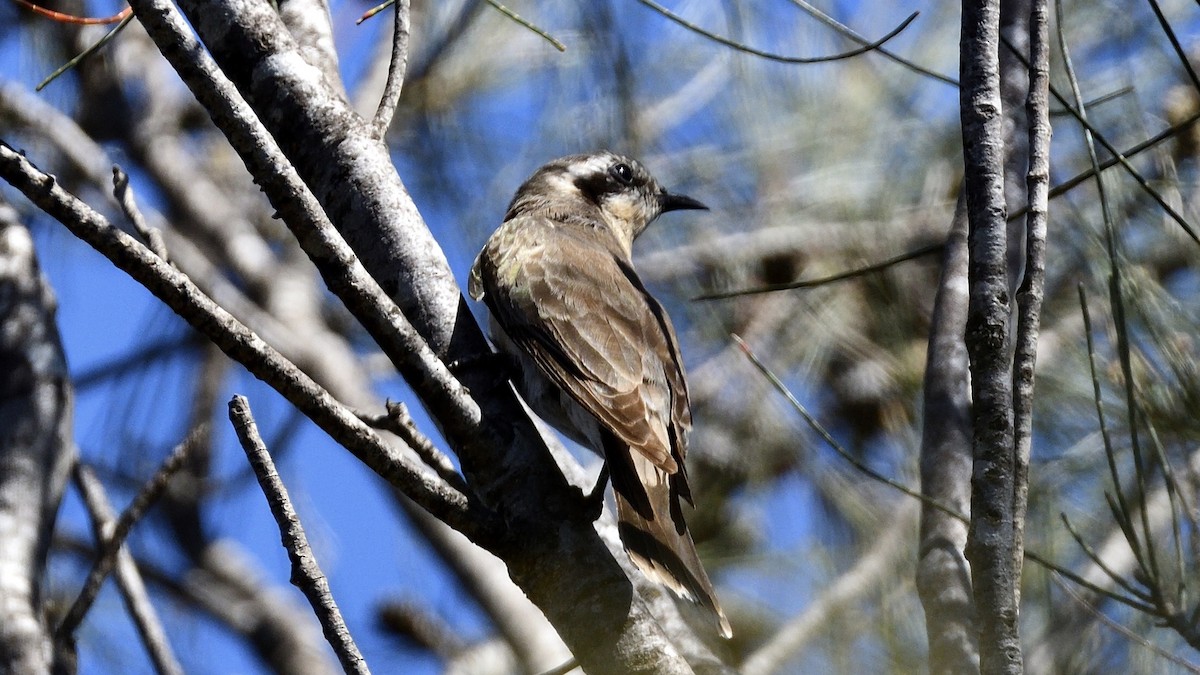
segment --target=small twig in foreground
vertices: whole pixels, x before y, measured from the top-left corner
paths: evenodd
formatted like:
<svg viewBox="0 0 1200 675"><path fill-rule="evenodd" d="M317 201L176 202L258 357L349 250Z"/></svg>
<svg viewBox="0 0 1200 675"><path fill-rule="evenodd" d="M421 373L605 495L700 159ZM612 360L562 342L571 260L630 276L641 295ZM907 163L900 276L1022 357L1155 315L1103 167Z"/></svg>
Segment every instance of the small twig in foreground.
<svg viewBox="0 0 1200 675"><path fill-rule="evenodd" d="M35 91L40 91L64 73L73 68L89 56L99 51L120 33L134 18L132 12L127 9L119 23L99 40L76 56L54 71L35 87Z"/></svg>
<svg viewBox="0 0 1200 675"><path fill-rule="evenodd" d="M408 61L410 29L410 0L399 0L395 3L392 45L385 87L372 122L373 136L377 139L383 139L392 120L402 89L407 69Z"/></svg>
<svg viewBox="0 0 1200 675"><path fill-rule="evenodd" d="M321 570L311 550L302 526L254 421L246 397L233 396L229 404L229 417L279 527L282 541L292 563L291 582L304 593L322 626L324 634L346 672L366 675L370 672L344 622L330 591L327 579Z"/></svg>

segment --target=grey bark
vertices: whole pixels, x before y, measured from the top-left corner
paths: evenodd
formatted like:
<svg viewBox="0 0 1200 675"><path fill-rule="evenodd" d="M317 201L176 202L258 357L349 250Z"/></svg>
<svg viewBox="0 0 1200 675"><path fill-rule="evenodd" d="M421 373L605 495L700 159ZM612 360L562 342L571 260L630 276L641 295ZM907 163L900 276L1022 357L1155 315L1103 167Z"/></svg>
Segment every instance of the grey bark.
<svg viewBox="0 0 1200 675"><path fill-rule="evenodd" d="M1014 431L1015 435L1014 474L1014 547L1012 564L1017 582L1016 593L1019 602L1021 573L1023 568L1024 533L1028 498L1028 476L1032 445L1032 417L1035 367L1044 293L1050 150L1048 12L1046 0L1031 0L1029 15L1029 60L1031 65L1026 106L1029 163L1026 181L1029 208L1025 221L1025 254L1024 277L1017 292L1018 309L1014 359Z"/></svg>
<svg viewBox="0 0 1200 675"><path fill-rule="evenodd" d="M72 438L72 392L54 316L55 300L37 265L30 235L11 206L0 200L0 672L25 673L46 672L54 665L49 631L43 605L42 582L55 518L74 456Z"/></svg>
<svg viewBox="0 0 1200 675"><path fill-rule="evenodd" d="M513 661L527 672L542 672L565 662L572 657L543 615L508 579L502 561L474 545L461 534L416 505L399 493L395 499L411 525L417 529L460 583L480 605L504 638L504 644L511 648Z"/></svg>
<svg viewBox="0 0 1200 675"><path fill-rule="evenodd" d="M934 306L924 382L924 418L920 467L922 492L964 515L970 506L970 476L971 398L969 365L963 337L968 301L967 268L967 221L964 202L961 198L946 244L941 275ZM921 513L917 576L917 587L925 613L931 673L966 673L978 670L978 646L969 564L964 555L967 538L967 523L923 503Z"/></svg>
<svg viewBox="0 0 1200 675"><path fill-rule="evenodd" d="M999 420L1011 414L1012 398L1004 394L1014 346L1007 336L1011 320L1008 301L1026 275L1026 225L1018 220L1005 224L1004 214L1026 206L1026 174L1029 163L1028 122L1024 103L1029 91L1029 79L1020 59L1009 50L997 50L1000 33L1019 50L1029 46L1030 3L1019 1L986 8L988 29L979 35L980 8L964 12L964 51L978 37L989 46L985 57L963 53L963 137L969 176L945 249L927 357L921 466L923 492L963 514L972 498L980 498L979 487L989 482L976 472L976 488L971 487L972 468L995 467L995 459L1011 467L1001 475L1011 482L989 487L990 498L1004 501L1009 563L1002 566L1010 577L1012 622L1015 627L1021 563L1028 436L1019 452L1001 437L992 436L994 455L980 464L967 439L991 433L971 421L981 384L989 391L989 400L1001 406ZM928 506L923 508L917 584L926 614L931 673L971 672L980 668L979 630L994 637L993 624L983 625L977 612L978 588L971 582L972 567L963 553L968 540L967 524ZM969 341L974 340L978 351L993 348L990 380L982 384L970 368L966 341L971 293L983 291L999 304L981 303L992 312L984 317L977 303ZM1024 322L1031 330L1024 352L1021 383L1028 384L1020 399L1026 406L1032 394L1032 351L1036 346L1037 303L1028 306L1032 316ZM989 256L987 284L979 286L981 268L977 263L982 252ZM989 220L989 237L978 236L981 212ZM974 207L971 226L973 249L968 247L968 211ZM1028 253L1040 261L1040 249ZM1004 424L1013 435L1011 417ZM1027 407L1023 419L1028 425Z"/></svg>
<svg viewBox="0 0 1200 675"><path fill-rule="evenodd" d="M980 670L984 673L1020 673L1023 669L1017 622L1017 584L1013 569L1014 543L1013 503L1014 485L1014 441L1009 326L1011 301L1004 187L1004 128L1000 93L999 42L1000 8L998 0L982 0L963 4L960 62L961 78L960 103L965 166L965 194L969 226L968 243L969 254L968 273L970 286L965 341L971 365L973 457L971 515L967 549L980 634Z"/></svg>

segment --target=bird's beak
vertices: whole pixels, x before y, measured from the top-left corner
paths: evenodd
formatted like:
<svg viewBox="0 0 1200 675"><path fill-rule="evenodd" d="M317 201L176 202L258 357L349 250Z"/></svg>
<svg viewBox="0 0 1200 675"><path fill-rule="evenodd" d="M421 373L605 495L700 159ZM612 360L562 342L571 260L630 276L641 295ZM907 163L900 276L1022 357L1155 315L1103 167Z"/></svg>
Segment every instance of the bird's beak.
<svg viewBox="0 0 1200 675"><path fill-rule="evenodd" d="M707 206L697 200L687 196L664 191L660 195L660 200L661 212L666 212L676 210L690 210L695 209L704 210L708 210Z"/></svg>

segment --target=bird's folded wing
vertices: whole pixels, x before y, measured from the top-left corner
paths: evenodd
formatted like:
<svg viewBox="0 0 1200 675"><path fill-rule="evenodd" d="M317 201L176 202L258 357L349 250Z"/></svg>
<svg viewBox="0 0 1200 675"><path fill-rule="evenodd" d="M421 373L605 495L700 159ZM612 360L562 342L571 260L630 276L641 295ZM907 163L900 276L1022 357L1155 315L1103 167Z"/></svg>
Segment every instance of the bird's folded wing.
<svg viewBox="0 0 1200 675"><path fill-rule="evenodd" d="M646 292L631 268L605 249L554 228L511 269L524 277L517 284L491 284L484 269L485 301L511 339L530 354L543 372L621 439L670 474L678 471L685 451L684 435L690 424L687 392L673 330L662 308ZM526 292L508 292L517 287Z"/></svg>

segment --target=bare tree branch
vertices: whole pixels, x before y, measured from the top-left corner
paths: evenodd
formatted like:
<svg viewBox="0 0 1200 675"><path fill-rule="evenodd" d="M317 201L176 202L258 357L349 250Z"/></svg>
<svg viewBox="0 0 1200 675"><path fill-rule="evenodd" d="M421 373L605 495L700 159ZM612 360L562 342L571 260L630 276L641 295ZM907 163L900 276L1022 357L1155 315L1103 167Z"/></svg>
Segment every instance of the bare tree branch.
<svg viewBox="0 0 1200 675"><path fill-rule="evenodd" d="M1012 365L1008 357L1010 304L1004 173L1005 158L999 70L1000 4L998 0L964 1L962 18L960 107L965 166L965 192L969 229L968 239L970 292L965 339L971 366L973 454L971 517L967 548L980 634L980 671L986 674L1022 672L1014 571Z"/></svg>
<svg viewBox="0 0 1200 675"><path fill-rule="evenodd" d="M1034 379L1044 289L1048 198L1050 135L1049 106L1048 99L1049 77L1048 11L1046 0L1032 0L1029 26L1031 67L1026 108L1028 127L1029 165L1026 182L1029 207L1026 223L1026 257L1023 280L1017 293L1016 340L1013 368L1014 460L1013 520L1014 526L1013 574L1017 582L1015 591L1019 599L1029 482L1029 465L1031 452Z"/></svg>
<svg viewBox="0 0 1200 675"><path fill-rule="evenodd" d="M109 535L98 547L98 553L78 596L56 629L55 640L68 645L74 641L76 631L94 602L104 581L115 565L120 551L131 529L164 492L171 478L184 461L196 437L205 433L206 429L201 428L196 430L173 450L154 475L150 478L115 522Z"/></svg>
<svg viewBox="0 0 1200 675"><path fill-rule="evenodd" d="M72 391L54 317L55 299L37 264L29 231L17 219L16 210L0 199L0 327L0 468L0 669L10 672L48 672L52 664L50 629L46 622L42 589L51 535L75 451L72 439Z"/></svg>
<svg viewBox="0 0 1200 675"><path fill-rule="evenodd" d="M385 87L372 122L373 133L376 138L383 139L390 124L401 93L408 62L410 19L410 0L396 0L394 8L394 19L392 35L392 44Z"/></svg>
<svg viewBox="0 0 1200 675"><path fill-rule="evenodd" d="M967 232L968 226L964 200L960 199L945 247L929 337L924 378L924 408L920 467L922 492L962 513L969 513L971 464L970 450L971 424L971 400L969 362L963 338L969 301ZM967 541L967 524L936 509L922 508L916 584L925 612L931 674L967 673L978 669L978 639L969 564L963 554Z"/></svg>
<svg viewBox="0 0 1200 675"><path fill-rule="evenodd" d="M324 74L327 85L338 89L343 97L346 97L339 70L339 59L333 37L333 28L327 0L285 0L279 3L279 17L298 46L300 53L306 61Z"/></svg>
<svg viewBox="0 0 1200 675"><path fill-rule="evenodd" d="M226 74L262 115L274 136L364 264L393 298L443 362L468 363L489 351L452 278L444 258L395 173L385 148L370 137L367 125L342 100L321 87L319 78L294 62L295 46L279 28L277 16L263 3L228 1L215 10L211 3L183 3L187 15ZM508 385L500 386L487 368L462 372L463 382L482 407L489 431L451 423L443 427L461 461L467 480L486 503L502 509L509 537L489 544L508 564L510 574L548 616L587 669L681 669L685 664L632 592L629 582L587 520L581 493L567 485ZM599 628L593 620L579 621L585 607L613 622ZM461 529L479 540L486 530L477 524ZM506 458L503 471L497 470L497 450ZM547 575L546 563L552 560L560 569ZM137 1L134 11L150 10Z"/></svg>
<svg viewBox="0 0 1200 675"><path fill-rule="evenodd" d="M161 675L182 675L183 671L171 648L165 632L150 600L140 573L127 547L122 546L116 554L115 577L127 607L157 672ZM92 518L93 530L97 542L96 551L101 550L104 542L112 538L118 517L108 499L102 484L89 467L77 461L73 473L74 483L81 494Z"/></svg>
<svg viewBox="0 0 1200 675"><path fill-rule="evenodd" d="M229 403L229 417L277 522L283 542L292 564L292 582L304 593L321 624L326 638L346 672L364 675L370 672L345 623L330 590L328 582L314 556L298 517L253 419L247 398L236 395Z"/></svg>
<svg viewBox="0 0 1200 675"><path fill-rule="evenodd" d="M919 13L915 12L911 14L893 30L876 41L864 44L859 48L835 55L812 57L801 57L781 55L761 50L713 33L683 18L653 0L637 0L677 24L708 39L736 50L776 62L795 64L810 64L841 60L854 57L876 49L899 34L915 20Z"/></svg>
<svg viewBox="0 0 1200 675"><path fill-rule="evenodd" d="M353 310L396 365L443 416L447 425L468 432L480 424L478 406L402 314L392 303L335 230L320 205L250 108L194 39L177 11L169 3L149 2L147 8L136 2L135 9L165 54L201 101L208 105L244 160L255 172L270 197L330 287Z"/></svg>

